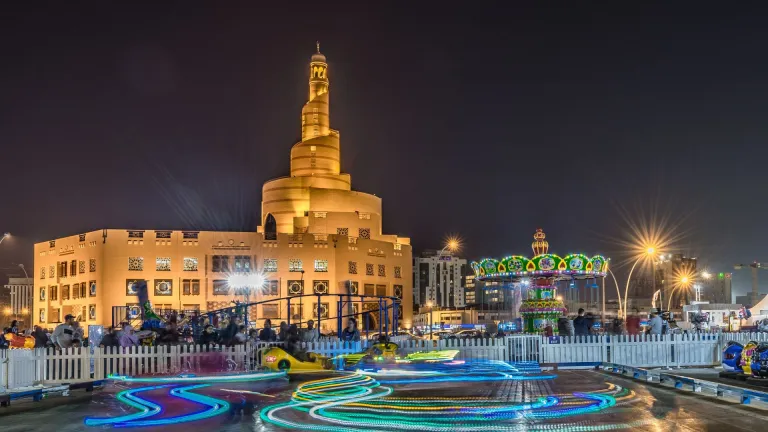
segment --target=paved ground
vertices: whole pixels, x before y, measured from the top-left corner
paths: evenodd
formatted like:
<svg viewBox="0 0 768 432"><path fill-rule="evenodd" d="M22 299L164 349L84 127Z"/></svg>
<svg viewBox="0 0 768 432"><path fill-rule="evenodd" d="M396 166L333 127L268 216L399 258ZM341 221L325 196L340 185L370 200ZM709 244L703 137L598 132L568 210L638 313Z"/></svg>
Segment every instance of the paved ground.
<svg viewBox="0 0 768 432"><path fill-rule="evenodd" d="M499 414L481 430L601 430L666 431L725 431L729 432L765 430L768 419L768 410L715 400L690 393L683 393L656 385L646 385L630 379L592 371L559 371L555 380L433 383L429 382L398 385L385 384L371 389L394 388L388 400L409 401L434 398L454 398L463 407L444 412L449 416L464 412L473 403L487 403L491 408L506 407L527 402L535 402L539 397L553 395L560 399L559 409L539 410L540 416L526 414L521 417L507 418ZM4 432L39 431L78 431L99 429L83 425L85 417L108 417L137 412L114 400L118 389L113 387L87 395L81 394L66 401L52 399L32 406L31 410L24 411L21 404L9 410L0 410L0 429ZM179 425L139 428L143 431L159 430L167 432L199 430L212 431L272 431L288 429L261 421L258 413L266 406L288 401L292 392L300 382L281 382L228 386L230 390L242 390L261 393L234 394L212 387L204 390L207 395L228 400L236 406L230 412L212 418ZM186 414L200 409L200 405L168 397L167 388L146 392L145 399L165 405L161 417ZM423 431L430 429L419 422L427 421L428 414L413 414L390 407L397 402L385 402L389 408L370 417L376 421L385 420L390 416L401 416L404 425ZM337 425L312 417L305 411L289 408L272 412L280 421L293 422L298 425L314 424L327 426L323 430L338 429ZM616 404L593 412L568 412L574 407L585 404L582 393L610 395ZM454 430L469 428L470 422L456 421ZM378 430L393 430L382 425Z"/></svg>

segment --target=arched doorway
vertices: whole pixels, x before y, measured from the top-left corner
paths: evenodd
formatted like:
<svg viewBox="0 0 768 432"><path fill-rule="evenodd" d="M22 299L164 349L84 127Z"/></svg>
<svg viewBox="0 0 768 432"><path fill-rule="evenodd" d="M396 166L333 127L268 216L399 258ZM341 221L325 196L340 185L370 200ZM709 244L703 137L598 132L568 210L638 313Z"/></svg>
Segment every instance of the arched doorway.
<svg viewBox="0 0 768 432"><path fill-rule="evenodd" d="M265 220L264 226L265 240L277 240L277 230L276 226L277 226L275 218L272 214L268 214Z"/></svg>

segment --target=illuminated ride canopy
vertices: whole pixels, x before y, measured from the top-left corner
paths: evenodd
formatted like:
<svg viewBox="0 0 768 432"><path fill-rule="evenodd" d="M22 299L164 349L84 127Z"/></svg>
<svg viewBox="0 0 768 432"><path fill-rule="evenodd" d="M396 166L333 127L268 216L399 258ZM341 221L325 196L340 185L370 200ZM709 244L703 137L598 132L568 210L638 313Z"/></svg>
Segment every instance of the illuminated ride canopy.
<svg viewBox="0 0 768 432"><path fill-rule="evenodd" d="M534 253L532 259L518 254L501 259L487 258L471 264L475 274L475 279L482 282L515 283L530 282L520 308L520 312L524 319L524 330L533 333L542 333L549 324L552 328L553 334L557 334L556 320L567 311L562 300L558 299L555 283L559 281L592 280L596 283L596 279L604 277L608 270L608 260L601 255L589 256L579 253L569 254L563 257L549 253L545 233L539 228L534 235L534 240L531 245Z"/></svg>

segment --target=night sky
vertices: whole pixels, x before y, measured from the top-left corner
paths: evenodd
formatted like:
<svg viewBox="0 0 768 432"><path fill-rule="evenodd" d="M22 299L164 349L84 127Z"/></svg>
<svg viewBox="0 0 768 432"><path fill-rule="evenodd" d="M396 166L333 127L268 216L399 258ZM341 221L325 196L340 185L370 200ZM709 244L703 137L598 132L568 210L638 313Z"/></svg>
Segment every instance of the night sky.
<svg viewBox="0 0 768 432"><path fill-rule="evenodd" d="M303 8L296 3L231 2L146 2L53 2L45 8L14 1L4 5L0 20L0 162L2 166L0 229L16 236L0 245L0 273L16 273L15 263L24 262L34 276L32 243L101 228L255 230L260 216L260 189L265 180L289 174L289 149L300 137L300 110L307 97L307 64L318 39L330 65L332 127L342 132L342 170L351 174L354 188L384 198L384 232L411 236L415 254L425 248L439 248L448 232L461 234L467 258L529 253L534 229L543 227L554 253L602 253L620 260L626 256L617 239L626 239L627 218L638 224L649 219L652 207L678 227L676 250L696 257L713 271L731 271L733 262L767 261L768 80L766 11L756 2L720 3L710 8L699 2L670 2L633 8L620 1L589 8L565 1L559 8L536 1L486 9L472 2L423 4L409 1L383 8L380 3L337 6L316 1ZM749 290L749 272L736 272L734 292ZM768 288L768 271L760 284Z"/></svg>

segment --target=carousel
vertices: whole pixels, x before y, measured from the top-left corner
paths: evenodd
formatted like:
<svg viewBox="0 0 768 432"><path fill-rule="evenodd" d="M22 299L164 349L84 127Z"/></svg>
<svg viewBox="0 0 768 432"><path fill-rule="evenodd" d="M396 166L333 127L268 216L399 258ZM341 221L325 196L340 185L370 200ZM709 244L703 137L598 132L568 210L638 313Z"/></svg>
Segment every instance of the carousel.
<svg viewBox="0 0 768 432"><path fill-rule="evenodd" d="M523 331L530 333L543 333L546 326L551 325L554 334L557 334L557 319L566 314L567 310L562 300L557 294L558 284L566 283L572 288L576 287L576 280L585 280L589 286L597 286L597 279L605 277L609 261L601 255L589 257L584 254L577 253L569 254L563 257L549 253L549 245L542 229L537 229L532 246L534 256L530 258L519 255L510 256L502 259L487 258L472 264L476 280L487 283L496 282L506 286L520 287L523 291L521 305L519 309L523 322Z"/></svg>

